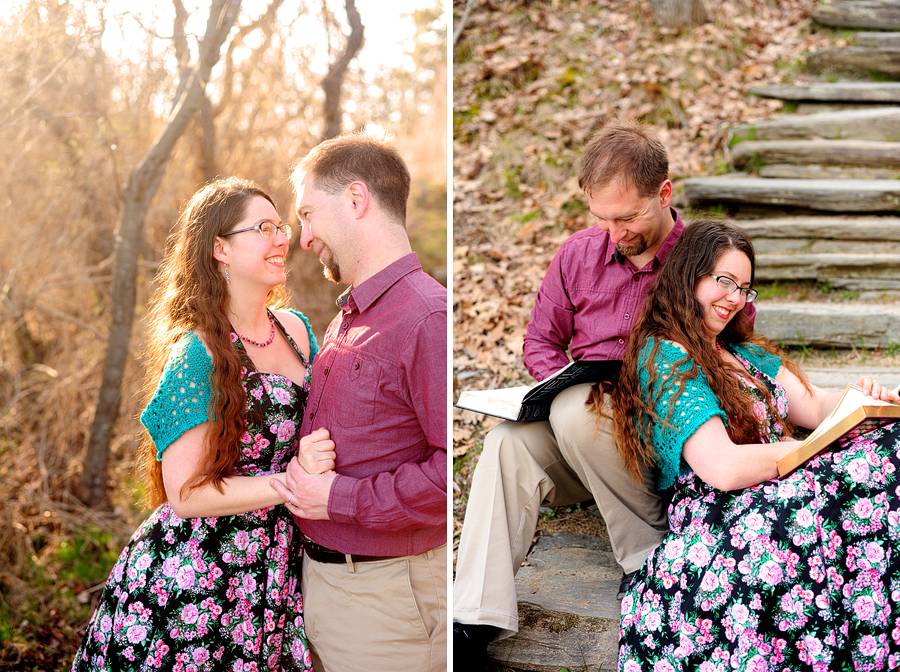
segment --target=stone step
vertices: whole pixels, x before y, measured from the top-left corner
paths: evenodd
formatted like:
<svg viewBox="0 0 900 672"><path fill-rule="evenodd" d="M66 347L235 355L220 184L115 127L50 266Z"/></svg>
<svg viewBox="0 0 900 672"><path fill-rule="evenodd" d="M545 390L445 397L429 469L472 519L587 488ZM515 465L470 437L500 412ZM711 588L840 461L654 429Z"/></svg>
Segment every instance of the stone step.
<svg viewBox="0 0 900 672"><path fill-rule="evenodd" d="M897 106L896 102L887 102L883 103L875 102L864 103L854 102L830 102L800 101L793 113L799 115L809 115L827 112L838 112L863 109L872 109Z"/></svg>
<svg viewBox="0 0 900 672"><path fill-rule="evenodd" d="M869 47L877 47L900 48L900 32L857 32L854 37L855 41L858 46Z"/></svg>
<svg viewBox="0 0 900 672"><path fill-rule="evenodd" d="M802 179L900 179L900 143L856 140L769 140L765 141L748 141L739 143L731 149L732 162L737 169L755 168L760 177Z"/></svg>
<svg viewBox="0 0 900 672"><path fill-rule="evenodd" d="M748 92L758 96L795 101L847 102L868 103L900 103L900 82L822 82L802 85L763 85L751 87Z"/></svg>
<svg viewBox="0 0 900 672"><path fill-rule="evenodd" d="M807 238L821 240L850 241L900 241L900 217L855 217L824 216L820 217L792 217L748 220L729 220L743 229L753 238Z"/></svg>
<svg viewBox="0 0 900 672"><path fill-rule="evenodd" d="M888 180L900 179L900 168L877 168L861 166L849 166L786 164L763 164L758 171L758 176L765 178L796 179L823 179Z"/></svg>
<svg viewBox="0 0 900 672"><path fill-rule="evenodd" d="M802 367L808 378L810 383L826 391L836 391L843 390L848 384L856 382L861 377L865 375L870 376L879 382L890 387L896 387L900 382L900 367L864 366L856 366L852 367L837 367L833 368L811 367Z"/></svg>
<svg viewBox="0 0 900 672"><path fill-rule="evenodd" d="M753 237L753 244L757 255L783 255L787 256L801 254L828 256L851 255L875 255L879 258L883 255L900 255L900 242L894 241L848 240L833 240L827 239L821 240L810 238L787 238L783 237L775 238Z"/></svg>
<svg viewBox="0 0 900 672"><path fill-rule="evenodd" d="M893 106L870 109L859 109L803 115L786 115L780 118L739 125L732 132L731 145L746 141L802 139L820 138L834 140L861 140L895 142L900 141L900 107Z"/></svg>
<svg viewBox="0 0 900 672"><path fill-rule="evenodd" d="M839 212L892 212L900 210L900 181L893 180L837 179L811 179L765 178L749 177L742 174L713 177L690 177L683 182L685 194L692 207L704 203L746 203L781 207L786 206L806 208L812 210Z"/></svg>
<svg viewBox="0 0 900 672"><path fill-rule="evenodd" d="M870 253L853 254L841 253L825 253L757 254L756 281L793 280L815 280L821 282L830 281L835 287L846 287L854 281L859 281L871 288L895 289L900 286L900 254Z"/></svg>
<svg viewBox="0 0 900 672"><path fill-rule="evenodd" d="M824 48L807 54L807 70L816 74L821 74L827 72L836 72L860 76L870 76L873 72L893 76L900 75L900 48L890 47L844 47L842 48Z"/></svg>
<svg viewBox="0 0 900 672"><path fill-rule="evenodd" d="M760 301L757 307L756 331L773 341L787 345L828 348L878 348L886 349L900 345L900 305L890 304L837 303L819 302L796 302L774 303L770 301Z"/></svg>
<svg viewBox="0 0 900 672"><path fill-rule="evenodd" d="M736 168L743 168L755 162L761 162L765 164L817 164L831 166L858 166L900 169L900 142L885 142L858 140L819 140L783 140L747 141L739 143L731 148L732 160Z"/></svg>
<svg viewBox="0 0 900 672"><path fill-rule="evenodd" d="M811 15L816 22L829 26L862 29L885 30L900 30L900 5L894 0L836 0L828 4L819 4Z"/></svg>
<svg viewBox="0 0 900 672"><path fill-rule="evenodd" d="M615 561L608 541L599 537L581 535L571 532L560 532L553 534L542 534L516 576L516 585L519 610L519 631L517 636L490 644L488 654L494 660L519 669L537 672L558 672L562 668L573 670L615 670L617 662L619 617L619 603L616 596L622 571Z"/></svg>

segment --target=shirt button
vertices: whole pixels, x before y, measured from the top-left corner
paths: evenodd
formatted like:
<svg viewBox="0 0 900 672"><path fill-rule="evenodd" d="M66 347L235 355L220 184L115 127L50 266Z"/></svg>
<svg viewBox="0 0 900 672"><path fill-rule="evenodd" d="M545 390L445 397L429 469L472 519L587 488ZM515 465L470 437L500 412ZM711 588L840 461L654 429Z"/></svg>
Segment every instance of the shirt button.
<svg viewBox="0 0 900 672"><path fill-rule="evenodd" d="M342 326L342 329L345 330L348 328L348 324L346 323L345 322Z"/></svg>
<svg viewBox="0 0 900 672"><path fill-rule="evenodd" d="M636 275L635 275L631 277L634 282L639 282L640 280L640 276Z"/></svg>
<svg viewBox="0 0 900 672"><path fill-rule="evenodd" d="M624 316L624 319L630 319L630 315L626 313Z"/></svg>
<svg viewBox="0 0 900 672"><path fill-rule="evenodd" d="M356 362L354 365L354 369L357 370L361 367L360 366L359 362Z"/></svg>
<svg viewBox="0 0 900 672"><path fill-rule="evenodd" d="M310 419L311 421L314 420L316 414L314 410L310 415Z"/></svg>
<svg viewBox="0 0 900 672"><path fill-rule="evenodd" d="M622 338L618 339L618 343L620 344L624 344L625 343L624 339L620 339Z"/></svg>
<svg viewBox="0 0 900 672"><path fill-rule="evenodd" d="M325 368L324 371L324 376L328 377L327 376L329 372L329 368Z"/></svg>

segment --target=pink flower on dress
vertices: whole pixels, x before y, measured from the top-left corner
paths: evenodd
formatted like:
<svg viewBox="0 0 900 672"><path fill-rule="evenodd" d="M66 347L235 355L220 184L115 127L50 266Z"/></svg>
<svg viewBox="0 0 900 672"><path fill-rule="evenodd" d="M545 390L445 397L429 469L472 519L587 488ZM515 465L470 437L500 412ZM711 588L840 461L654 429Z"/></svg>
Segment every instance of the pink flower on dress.
<svg viewBox="0 0 900 672"><path fill-rule="evenodd" d="M170 578L174 578L176 575L181 560L177 557L173 556L166 559L163 563L162 570L164 575Z"/></svg>
<svg viewBox="0 0 900 672"><path fill-rule="evenodd" d="M801 508L797 513L795 517L795 522L800 526L806 528L812 526L814 522L814 518L812 513L806 508Z"/></svg>
<svg viewBox="0 0 900 672"><path fill-rule="evenodd" d="M745 523L749 529L756 531L760 530L763 527L765 520L762 515L756 512L754 512L745 517Z"/></svg>
<svg viewBox="0 0 900 672"><path fill-rule="evenodd" d="M859 517L865 519L869 518L872 514L874 508L871 501L867 498L860 498L854 505L854 513Z"/></svg>
<svg viewBox="0 0 900 672"><path fill-rule="evenodd" d="M869 478L870 472L870 467L866 460L862 458L854 458L847 466L847 472L848 474L854 482L859 483L865 482Z"/></svg>
<svg viewBox="0 0 900 672"><path fill-rule="evenodd" d="M711 558L710 552L706 545L700 542L697 542L690 548L687 556L689 561L695 566L705 566L710 562Z"/></svg>
<svg viewBox="0 0 900 672"><path fill-rule="evenodd" d="M192 604L188 604L182 609L181 613L181 617L184 622L190 624L194 624L197 620L199 615L199 611L196 605Z"/></svg>
<svg viewBox="0 0 900 672"><path fill-rule="evenodd" d="M283 405L287 405L291 403L292 399L291 395L288 390L278 387L273 390L273 395L275 399L278 403Z"/></svg>
<svg viewBox="0 0 900 672"><path fill-rule="evenodd" d="M248 533L244 530L239 530L234 537L234 542L237 548L241 550L245 550L249 544L250 540Z"/></svg>
<svg viewBox="0 0 900 672"><path fill-rule="evenodd" d="M871 635L866 634L860 639L859 650L863 655L871 657L875 655L879 647L876 639Z"/></svg>
<svg viewBox="0 0 900 672"><path fill-rule="evenodd" d="M146 638L147 632L147 628L141 625L136 625L128 629L127 636L129 642L134 643L138 643L142 641Z"/></svg>
<svg viewBox="0 0 900 672"><path fill-rule="evenodd" d="M871 542L866 545L865 552L866 557L872 564L880 563L884 557L884 549L878 544L874 542Z"/></svg>
<svg viewBox="0 0 900 672"><path fill-rule="evenodd" d="M707 571L704 576L701 582L701 589L705 591L711 591L715 590L719 587L719 583L718 578L715 573L711 571Z"/></svg>
<svg viewBox="0 0 900 672"><path fill-rule="evenodd" d="M859 620L867 621L874 616L876 609L874 601L869 595L862 595L856 599L853 606L854 612Z"/></svg>
<svg viewBox="0 0 900 672"><path fill-rule="evenodd" d="M279 426L277 432L277 437L279 442L285 442L292 438L296 432L296 426L293 420L289 419L285 419Z"/></svg>
<svg viewBox="0 0 900 672"><path fill-rule="evenodd" d="M177 585L182 589L188 589L193 586L195 579L195 573L192 567L186 565L180 568L177 573L176 580Z"/></svg>
<svg viewBox="0 0 900 672"><path fill-rule="evenodd" d="M684 549L684 541L680 538L676 538L667 542L665 546L664 551L666 558L673 560L682 556Z"/></svg>
<svg viewBox="0 0 900 672"><path fill-rule="evenodd" d="M767 584L773 586L779 583L783 577L783 571L779 563L778 563L773 560L767 560L761 567L759 571L760 578Z"/></svg>

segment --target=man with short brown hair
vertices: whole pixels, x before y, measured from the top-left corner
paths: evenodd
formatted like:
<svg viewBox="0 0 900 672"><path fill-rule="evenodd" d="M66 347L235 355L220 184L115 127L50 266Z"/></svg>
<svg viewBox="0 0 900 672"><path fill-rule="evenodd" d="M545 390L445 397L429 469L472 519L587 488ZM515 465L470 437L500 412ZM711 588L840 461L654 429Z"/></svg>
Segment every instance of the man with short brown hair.
<svg viewBox="0 0 900 672"><path fill-rule="evenodd" d="M400 155L387 141L362 134L348 134L323 142L304 158L292 175L301 227L300 246L316 252L330 280L351 285L337 300L340 311L329 326L322 347L312 360L312 382L301 436L323 428L329 432L335 450L322 454L300 455L303 460L334 462L334 470L304 469L297 457L289 464L286 489L276 485L304 536L303 582L304 616L315 669L324 672L371 670L446 671L447 473L447 290L423 271L405 233L410 176Z"/></svg>

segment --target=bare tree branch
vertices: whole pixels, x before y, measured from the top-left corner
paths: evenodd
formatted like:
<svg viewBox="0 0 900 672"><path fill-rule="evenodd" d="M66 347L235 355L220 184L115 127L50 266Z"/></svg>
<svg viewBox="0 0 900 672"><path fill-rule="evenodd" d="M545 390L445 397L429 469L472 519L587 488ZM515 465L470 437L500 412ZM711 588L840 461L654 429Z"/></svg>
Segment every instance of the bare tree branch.
<svg viewBox="0 0 900 672"><path fill-rule="evenodd" d="M474 5L474 0L467 0L465 8L463 13L457 26L454 30L453 39L453 47L455 48L457 42L461 35L470 13Z"/></svg>
<svg viewBox="0 0 900 672"><path fill-rule="evenodd" d="M198 105L204 89L240 8L240 0L212 0L205 34L200 44L198 63L184 74L177 99L161 133L131 173L125 186L122 217L115 235L115 251L111 297L112 318L103 365L100 389L85 456L83 472L75 493L81 501L93 506L104 505L106 501L106 482L110 440L121 402L121 387L127 362L137 294L137 261L147 210L162 178L175 144L187 127Z"/></svg>
<svg viewBox="0 0 900 672"><path fill-rule="evenodd" d="M361 49L364 42L364 26L355 4L355 0L345 0L345 5L351 29L344 52L331 66L321 83L325 96L324 109L325 125L324 140L341 134L341 88L346 71L352 61Z"/></svg>

